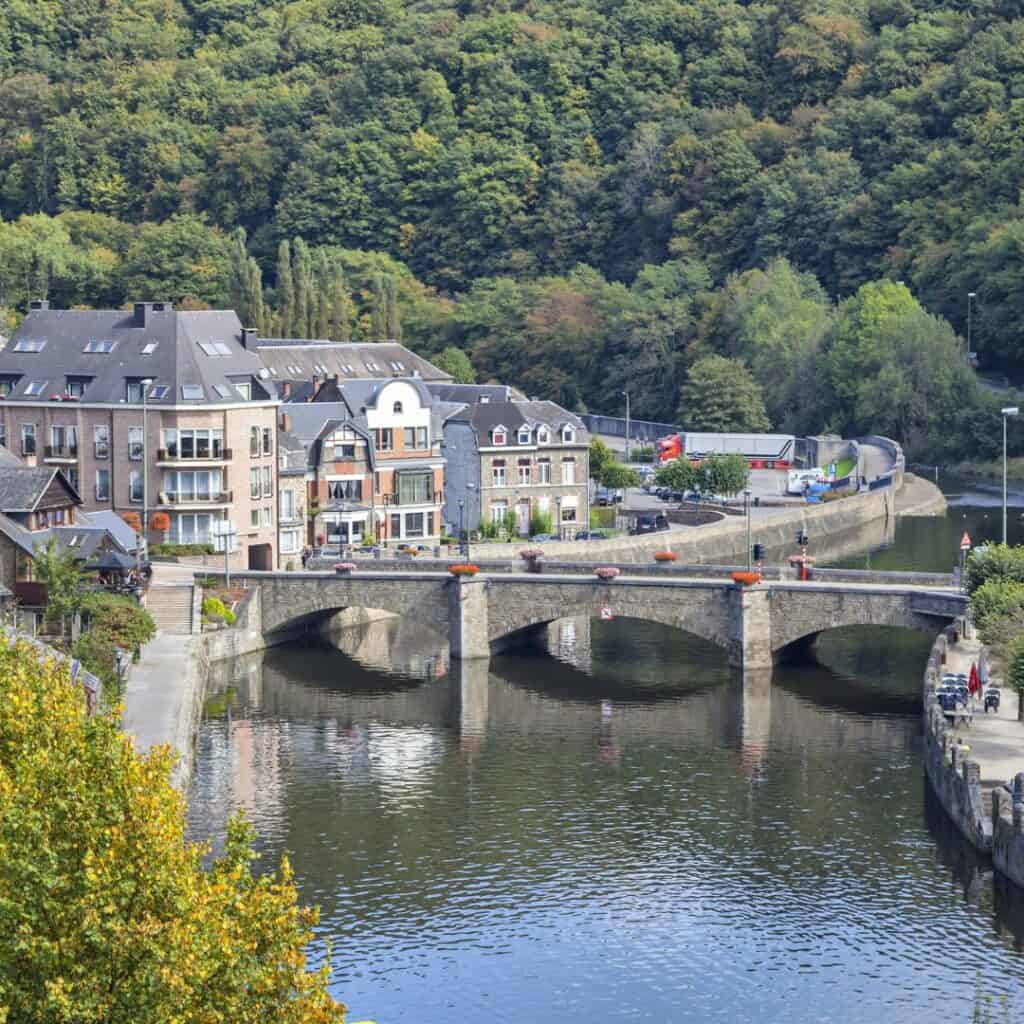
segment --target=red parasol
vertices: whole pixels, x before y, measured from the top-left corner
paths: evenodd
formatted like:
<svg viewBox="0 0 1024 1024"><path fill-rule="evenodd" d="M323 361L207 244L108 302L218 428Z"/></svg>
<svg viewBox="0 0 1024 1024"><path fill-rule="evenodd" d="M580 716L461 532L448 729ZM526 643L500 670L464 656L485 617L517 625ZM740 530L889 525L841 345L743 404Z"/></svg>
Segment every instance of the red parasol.
<svg viewBox="0 0 1024 1024"><path fill-rule="evenodd" d="M976 663L972 662L968 683L968 689L970 694L975 694L980 688L980 683Z"/></svg>

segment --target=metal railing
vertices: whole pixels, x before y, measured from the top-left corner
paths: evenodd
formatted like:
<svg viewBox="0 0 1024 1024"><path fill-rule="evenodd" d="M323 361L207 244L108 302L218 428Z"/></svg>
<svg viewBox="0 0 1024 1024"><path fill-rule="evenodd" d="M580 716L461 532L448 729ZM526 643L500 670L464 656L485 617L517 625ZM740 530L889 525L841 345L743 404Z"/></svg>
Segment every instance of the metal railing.
<svg viewBox="0 0 1024 1024"><path fill-rule="evenodd" d="M233 492L229 490L212 492L207 495L190 495L177 492L160 492L159 499L162 504L174 505L197 504L220 504L231 503L233 499Z"/></svg>
<svg viewBox="0 0 1024 1024"><path fill-rule="evenodd" d="M203 461L231 461L233 457L233 451L229 448L221 448L213 450L206 454L194 454L186 455L177 450L172 450L160 447L157 451L157 460L161 462L180 461L186 462Z"/></svg>
<svg viewBox="0 0 1024 1024"><path fill-rule="evenodd" d="M77 459L78 455L78 445L60 445L62 446L46 445L44 451L44 457L47 459Z"/></svg>

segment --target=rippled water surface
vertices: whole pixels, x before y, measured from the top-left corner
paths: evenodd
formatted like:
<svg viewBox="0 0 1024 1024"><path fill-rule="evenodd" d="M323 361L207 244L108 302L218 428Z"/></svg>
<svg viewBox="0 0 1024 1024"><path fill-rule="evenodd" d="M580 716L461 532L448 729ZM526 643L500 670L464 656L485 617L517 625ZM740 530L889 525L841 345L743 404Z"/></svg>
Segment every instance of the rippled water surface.
<svg viewBox="0 0 1024 1024"><path fill-rule="evenodd" d="M243 807L256 823L267 862L289 853L304 900L322 906L321 938L333 942L334 990L357 1018L371 1016L382 1024L450 1022L744 1021L969 1021L978 973L1021 1008L1021 901L994 883L925 801L916 688L928 641L896 631L841 631L819 642L817 663L777 669L773 679L733 677L716 649L664 627L631 621L566 620L551 626L548 649L448 670L439 641L386 622L306 648L281 648L221 667L223 699L212 703L202 729L190 809L194 837L221 836L229 812Z"/></svg>

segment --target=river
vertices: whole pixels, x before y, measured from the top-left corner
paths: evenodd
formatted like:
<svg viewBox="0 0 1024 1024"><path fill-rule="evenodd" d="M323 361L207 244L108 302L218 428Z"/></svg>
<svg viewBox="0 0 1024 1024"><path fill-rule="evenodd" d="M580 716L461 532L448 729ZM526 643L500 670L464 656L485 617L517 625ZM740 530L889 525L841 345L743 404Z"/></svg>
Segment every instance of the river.
<svg viewBox="0 0 1024 1024"><path fill-rule="evenodd" d="M333 991L350 1006L352 1020L370 1016L382 1024L461 1022L726 1021L969 1021L979 984L1020 1011L1024 899L994 879L927 800L920 753L919 682L929 641L897 630L841 630L820 638L813 662L777 667L770 684L736 678L717 649L678 631L639 621L564 620L551 626L547 648L450 670L441 641L395 620L220 665L201 732L190 802L190 834L219 842L229 813L242 807L260 832L260 851L269 866L288 853L303 900L323 909L314 958L333 946ZM999 510L972 505L941 519L902 520L870 565L945 569L965 524L977 541L996 535L985 524ZM844 552L839 562L864 565L868 555Z"/></svg>

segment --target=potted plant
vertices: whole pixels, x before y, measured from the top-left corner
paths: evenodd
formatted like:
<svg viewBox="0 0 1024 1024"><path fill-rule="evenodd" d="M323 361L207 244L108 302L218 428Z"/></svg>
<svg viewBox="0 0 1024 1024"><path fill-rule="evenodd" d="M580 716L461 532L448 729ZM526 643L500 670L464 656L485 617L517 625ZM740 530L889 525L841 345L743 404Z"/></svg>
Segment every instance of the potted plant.
<svg viewBox="0 0 1024 1024"><path fill-rule="evenodd" d="M448 570L451 575L456 578L470 578L474 576L479 572L479 568L476 564L470 563L455 563L449 566Z"/></svg>
<svg viewBox="0 0 1024 1024"><path fill-rule="evenodd" d="M760 582L761 578L761 573L757 571L738 571L730 573L733 581L743 586L749 586Z"/></svg>
<svg viewBox="0 0 1024 1024"><path fill-rule="evenodd" d="M599 579L610 582L620 575L620 570L615 567L599 567L595 569L595 574Z"/></svg>
<svg viewBox="0 0 1024 1024"><path fill-rule="evenodd" d="M341 562L334 565L334 567L336 574L347 576L352 574L357 568L356 564L349 562Z"/></svg>
<svg viewBox="0 0 1024 1024"><path fill-rule="evenodd" d="M537 573L541 572L541 560L543 556L543 549L536 548L526 548L519 552L520 556L524 561L528 572Z"/></svg>
<svg viewBox="0 0 1024 1024"><path fill-rule="evenodd" d="M678 556L675 552L669 551L660 551L654 553L654 561L660 563L671 563L676 561Z"/></svg>

